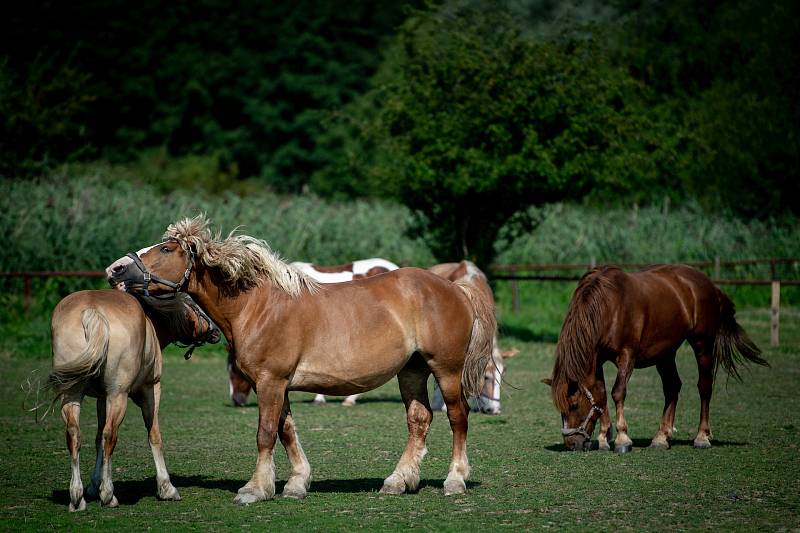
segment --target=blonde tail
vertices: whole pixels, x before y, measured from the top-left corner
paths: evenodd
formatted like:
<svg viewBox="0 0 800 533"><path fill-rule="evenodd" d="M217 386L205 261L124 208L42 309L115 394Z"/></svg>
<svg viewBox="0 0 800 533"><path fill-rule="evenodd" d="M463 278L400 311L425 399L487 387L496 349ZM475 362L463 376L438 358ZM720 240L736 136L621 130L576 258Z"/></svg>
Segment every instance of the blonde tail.
<svg viewBox="0 0 800 533"><path fill-rule="evenodd" d="M50 374L48 380L49 387L59 396L69 389L82 382L87 381L97 375L105 362L108 351L110 331L108 321L100 312L93 308L87 308L81 315L82 323L87 344L85 349L74 358L55 367Z"/></svg>
<svg viewBox="0 0 800 533"><path fill-rule="evenodd" d="M464 291L472 306L474 315L472 330L468 347L466 352L462 377L462 389L466 397L478 397L483 387L485 369L492 355L497 327L494 304L487 294L471 283L466 281L459 281L454 283Z"/></svg>

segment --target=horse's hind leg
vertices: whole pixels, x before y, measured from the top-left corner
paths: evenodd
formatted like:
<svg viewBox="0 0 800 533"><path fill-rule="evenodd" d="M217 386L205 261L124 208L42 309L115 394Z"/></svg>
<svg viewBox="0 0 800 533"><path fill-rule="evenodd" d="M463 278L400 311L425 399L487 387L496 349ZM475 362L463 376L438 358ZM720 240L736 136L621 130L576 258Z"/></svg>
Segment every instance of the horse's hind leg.
<svg viewBox="0 0 800 533"><path fill-rule="evenodd" d="M124 418L127 405L127 394L123 393L117 393L106 397L106 422L103 429L102 440L103 438L103 462L101 472L102 477L99 493L101 504L111 507L118 507L118 502L113 493L112 470L111 458L117 442L119 426Z"/></svg>
<svg viewBox="0 0 800 533"><path fill-rule="evenodd" d="M427 382L430 371L427 367L409 365L398 373L398 379L401 395L407 411L407 420L409 435L404 452L391 475L384 482L381 492L389 494L400 494L407 491L414 492L418 489L420 464L426 453L426 438L432 419L432 413L428 398L427 387Z"/></svg>
<svg viewBox="0 0 800 533"><path fill-rule="evenodd" d="M292 473L284 487L282 495L286 497L301 499L305 497L312 477L310 465L304 453L299 441L294 424L287 391L285 395L283 409L279 423L279 436L292 466Z"/></svg>
<svg viewBox="0 0 800 533"><path fill-rule="evenodd" d="M662 381L662 385L665 401L660 427L653 439L650 446L652 448L670 448L669 441L673 436L676 407L682 383L678 374L676 366L676 354L672 353L659 363L657 365L657 369Z"/></svg>
<svg viewBox="0 0 800 533"><path fill-rule="evenodd" d="M150 387L146 387L141 393L136 395L134 399L141 409L145 426L148 432L148 438L155 465L156 471L157 494L159 499L166 500L180 500L181 498L176 488L172 485L164 459L162 447L162 438L159 424L158 415L160 400L160 383L156 383Z"/></svg>
<svg viewBox="0 0 800 533"><path fill-rule="evenodd" d="M95 465L91 477L91 483L86 492L89 497L98 497L100 486L102 479L103 449L103 433L106 422L106 403L104 398L98 398L96 403L97 409L97 420L98 424L95 441L96 455Z"/></svg>
<svg viewBox="0 0 800 533"><path fill-rule="evenodd" d="M440 376L438 380L447 409L448 416L453 436L453 443L452 458L447 478L444 483L444 491L446 495L460 494L466 492L466 481L469 477L470 469L466 451L466 443L468 423L469 406L463 394L461 383L461 372Z"/></svg>
<svg viewBox="0 0 800 533"><path fill-rule="evenodd" d="M81 448L79 421L82 397L78 394L66 394L62 400L62 417L66 426L66 439L67 447L70 453L71 461L70 501L69 508L70 512L80 511L84 510L87 505L83 496L83 488L80 470L80 446Z"/></svg>
<svg viewBox="0 0 800 533"><path fill-rule="evenodd" d="M714 372L713 339L705 339L692 342L692 346L694 350L698 366L698 387L701 403L700 421L698 431L693 444L695 448L707 448L711 447L711 441L712 436L709 423L710 403L713 390Z"/></svg>

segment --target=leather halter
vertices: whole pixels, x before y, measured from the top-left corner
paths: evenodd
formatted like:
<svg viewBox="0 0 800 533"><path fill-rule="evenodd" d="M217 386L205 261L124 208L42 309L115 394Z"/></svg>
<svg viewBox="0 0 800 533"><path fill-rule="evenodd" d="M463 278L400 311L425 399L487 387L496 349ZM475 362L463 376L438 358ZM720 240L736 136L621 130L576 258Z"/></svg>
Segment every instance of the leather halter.
<svg viewBox="0 0 800 533"><path fill-rule="evenodd" d="M173 343L182 348L189 348L184 355L185 360L191 359L194 349L207 343L215 344L219 342L220 338L219 336L216 341L211 339L215 332L221 334L220 329L192 299L184 303L195 313L198 323L205 322L205 333L200 337L190 343L186 344L176 341Z"/></svg>
<svg viewBox="0 0 800 533"><path fill-rule="evenodd" d="M195 253L189 248L189 262L181 280L178 282L173 282L152 274L143 263L136 252L129 252L126 256L130 258L142 274L143 283L142 288L142 293L146 296L150 296L148 288L151 281L155 283L163 285L172 289L175 294L181 290L188 282L195 262ZM174 295L166 296L151 296L155 298L173 297Z"/></svg>
<svg viewBox="0 0 800 533"><path fill-rule="evenodd" d="M566 425L566 419L564 419L564 426L561 431L563 436L571 436L576 434L580 434L588 440L591 440L591 434L588 433L586 429L593 417L595 412L599 415L603 415L604 409L596 404L590 391L582 385L579 386L581 390L589 401L591 406L589 411L579 427L575 428L568 428Z"/></svg>

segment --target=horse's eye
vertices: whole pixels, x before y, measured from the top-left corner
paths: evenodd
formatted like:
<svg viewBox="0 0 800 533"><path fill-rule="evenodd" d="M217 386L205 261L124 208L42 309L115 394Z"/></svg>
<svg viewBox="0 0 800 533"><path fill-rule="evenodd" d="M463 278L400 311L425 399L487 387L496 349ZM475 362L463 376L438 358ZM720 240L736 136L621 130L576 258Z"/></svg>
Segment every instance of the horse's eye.
<svg viewBox="0 0 800 533"><path fill-rule="evenodd" d="M169 253L170 251L169 247L165 246L162 246L160 250L161 253Z"/></svg>

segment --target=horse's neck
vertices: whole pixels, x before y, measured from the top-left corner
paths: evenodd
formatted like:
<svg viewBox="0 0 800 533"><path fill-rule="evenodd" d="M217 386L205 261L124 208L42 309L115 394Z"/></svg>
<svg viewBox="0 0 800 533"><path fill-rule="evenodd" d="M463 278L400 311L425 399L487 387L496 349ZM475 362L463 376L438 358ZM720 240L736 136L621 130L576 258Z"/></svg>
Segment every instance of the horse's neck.
<svg viewBox="0 0 800 533"><path fill-rule="evenodd" d="M285 307L281 305L272 305L279 300L289 298L280 289L274 288L269 281L264 281L258 286L233 296L223 294L219 287L206 274L200 282L195 282L190 285L188 292L222 331L228 341L235 342L234 335L237 325L251 318L252 313L248 311L248 307L255 305L270 305L271 311Z"/></svg>

